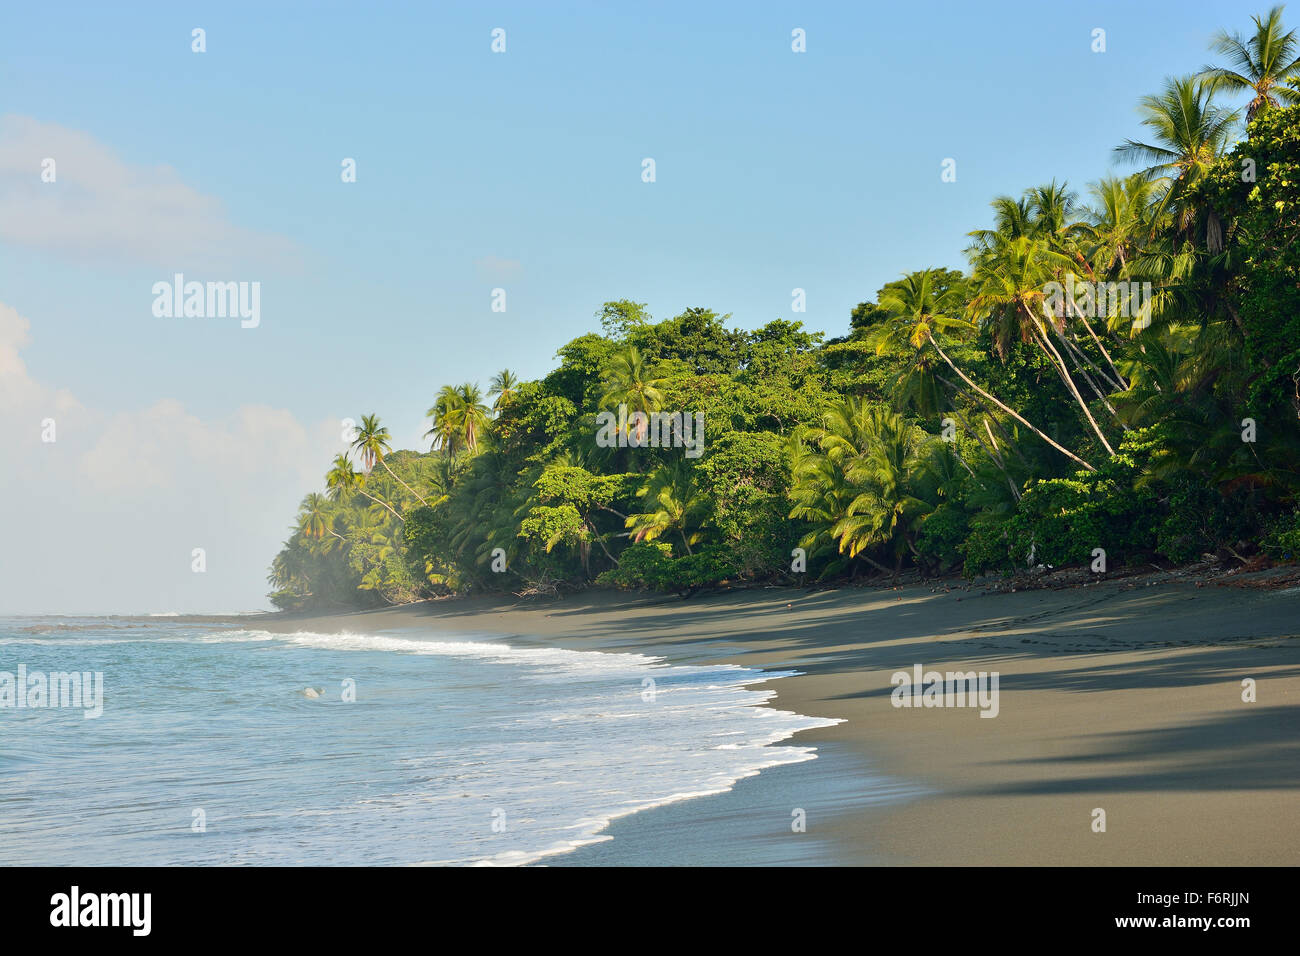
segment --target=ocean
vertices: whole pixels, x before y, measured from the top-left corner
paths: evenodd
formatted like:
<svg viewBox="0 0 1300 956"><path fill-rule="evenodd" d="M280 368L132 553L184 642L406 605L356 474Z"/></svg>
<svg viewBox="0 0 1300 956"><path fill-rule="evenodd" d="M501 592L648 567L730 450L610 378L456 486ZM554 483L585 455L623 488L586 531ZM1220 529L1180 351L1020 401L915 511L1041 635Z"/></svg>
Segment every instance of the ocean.
<svg viewBox="0 0 1300 956"><path fill-rule="evenodd" d="M673 663L643 654L569 650L478 635L269 633L232 618L0 617L0 865L449 865L546 863L610 839L605 827L618 818L730 789L764 769L816 759L814 748L785 742L799 731L838 723L762 706L776 691L753 684L790 674L735 666ZM27 689L52 674L87 674L85 706L16 706L21 702L51 704L16 687L21 667ZM95 673L102 674L102 714L89 699Z"/></svg>

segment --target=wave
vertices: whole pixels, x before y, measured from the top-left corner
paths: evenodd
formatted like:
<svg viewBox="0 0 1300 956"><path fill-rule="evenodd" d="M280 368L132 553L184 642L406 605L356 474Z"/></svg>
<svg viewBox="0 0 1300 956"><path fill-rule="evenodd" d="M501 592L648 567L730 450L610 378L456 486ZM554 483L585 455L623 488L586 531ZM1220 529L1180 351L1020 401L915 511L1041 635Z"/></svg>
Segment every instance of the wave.
<svg viewBox="0 0 1300 956"><path fill-rule="evenodd" d="M100 619L97 633L82 620L6 622L0 645L110 646L114 666L135 678L102 725L119 736L113 749L86 748L82 727L45 722L24 728L55 737L16 737L3 762L7 776L37 770L21 755L48 749L100 769L105 760L120 768L113 797L87 811L56 781L29 780L34 796L30 807L9 807L10 816L27 826L25 814L39 812L69 833L81 826L109 862L156 863L175 851L140 838L135 846L93 835L122 832L141 801L134 781L157 760L157 747L165 746L174 767L191 769L162 785L173 802L195 771L222 783L208 799L242 809L228 816L224 840L204 840L185 859L193 864L300 864L293 848L309 832L322 862L357 861L360 845L367 863L520 865L608 840L611 821L653 808L723 792L770 767L816 759L816 747L787 741L802 731L841 723L769 707L777 690L761 684L798 673L792 670L762 671L733 664L675 664L651 654L524 645L477 634L451 635L285 632L156 619L127 628ZM281 691L349 674L353 653L361 666L365 713L353 713L333 694L311 701ZM249 646L248 668L236 677L226 660L214 667L196 651L203 645ZM498 806L510 817L509 835L498 835L486 825ZM68 842L64 859L82 859L85 840ZM204 729L202 734L178 733L188 719Z"/></svg>
<svg viewBox="0 0 1300 956"><path fill-rule="evenodd" d="M669 728L656 724L656 733L681 733L695 753L713 753L716 762L706 777L667 792L639 797L621 805L585 807L585 814L568 827L572 832L561 839L533 849L504 851L473 861L474 865L523 865L613 838L604 833L614 820L658 807L730 791L736 783L772 767L813 760L817 754L814 746L774 746L805 730L838 725L841 719L812 717L764 706L777 694L774 689L748 690L748 686L799 674L793 670L763 671L732 664L697 665L671 664L662 657L638 653L579 650L549 647L521 647L498 641L455 641L345 632L341 633L244 631L224 634L222 640L262 638L279 640L295 646L335 651L362 651L477 659L527 669L532 680L555 683L628 683L640 689L645 676L653 679L665 711L675 717ZM586 712L582 708L548 717L552 723L568 721L595 723L607 729L617 718L642 719L641 712L619 712L603 704L598 711ZM416 865L434 865L467 861L461 860L428 860ZM713 726L706 730L705 717Z"/></svg>

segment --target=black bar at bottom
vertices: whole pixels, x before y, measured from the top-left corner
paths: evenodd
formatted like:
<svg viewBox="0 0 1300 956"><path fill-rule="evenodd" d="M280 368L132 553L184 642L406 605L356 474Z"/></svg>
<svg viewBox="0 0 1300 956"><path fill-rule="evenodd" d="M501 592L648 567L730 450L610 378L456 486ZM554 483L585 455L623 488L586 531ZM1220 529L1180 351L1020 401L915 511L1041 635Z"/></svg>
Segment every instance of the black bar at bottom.
<svg viewBox="0 0 1300 956"><path fill-rule="evenodd" d="M1 873L0 916L6 947L27 940L50 941L76 934L78 944L112 938L129 944L146 941L265 942L334 947L350 939L372 943L388 933L416 932L435 945L429 931L465 933L495 943L514 932L540 938L559 931L567 941L614 944L603 927L612 922L635 936L658 937L672 925L706 923L711 934L763 937L770 920L809 931L808 949L817 949L825 931L852 932L862 939L976 940L985 932L1041 931L1047 938L1180 939L1195 935L1227 945L1261 929L1272 935L1294 927L1293 870L1265 868L1005 869L958 867L939 869L674 869L556 870L524 871L326 868L10 868Z"/></svg>

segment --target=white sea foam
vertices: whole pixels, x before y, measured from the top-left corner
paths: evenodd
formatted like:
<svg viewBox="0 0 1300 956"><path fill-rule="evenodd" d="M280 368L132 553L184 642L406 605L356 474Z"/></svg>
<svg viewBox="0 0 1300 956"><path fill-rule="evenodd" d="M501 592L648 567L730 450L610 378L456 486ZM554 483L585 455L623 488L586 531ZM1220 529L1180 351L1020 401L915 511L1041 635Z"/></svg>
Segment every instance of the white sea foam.
<svg viewBox="0 0 1300 956"><path fill-rule="evenodd" d="M837 725L841 720L805 716L764 706L777 692L771 688L749 689L749 685L794 675L793 671L766 672L735 665L678 665L646 654L516 646L496 641L449 641L374 634L301 632L276 635L252 631L225 633L224 640L272 637L297 646L339 651L373 651L479 660L512 666L526 685L568 686L570 693L533 706L524 693L513 725L519 733L514 752L493 753L476 778L476 791L509 793L511 810L545 823L520 838L521 847L492 853L477 860L480 865L517 865L610 839L603 831L616 818L676 802L729 791L737 782L772 767L815 759L815 747L777 744L804 730ZM454 811L455 800L435 791L418 796ZM655 680L653 702L642 698L644 678ZM426 863L469 862L463 858L437 858Z"/></svg>
<svg viewBox="0 0 1300 956"><path fill-rule="evenodd" d="M789 739L801 731L840 723L765 706L777 690L754 685L791 675L726 664L686 666L647 654L564 649L461 635L449 640L397 634L274 633L258 629L212 629L177 620L88 621L31 618L9 626L0 644L33 645L30 657L54 670L65 660L104 660L107 670L128 675L99 729L119 743L107 750L88 745L82 728L32 718L16 726L10 753L55 751L90 774L114 768L92 798L67 782L82 779L78 771L23 778L20 802L0 803L0 864L31 862L6 835L45 825L59 832L62 841L43 845L43 862L226 864L379 863L522 864L609 839L609 822L643 810L725 791L766 768L815 759L816 749ZM220 821L201 841L164 842L174 818L149 808L185 805L200 780L211 819ZM156 774L159 746L167 746L168 773ZM299 692L306 686L326 688L320 699L308 701ZM341 688L355 682L356 703L345 702ZM492 824L499 808L507 825L500 833ZM28 765L10 761L5 770L11 777Z"/></svg>

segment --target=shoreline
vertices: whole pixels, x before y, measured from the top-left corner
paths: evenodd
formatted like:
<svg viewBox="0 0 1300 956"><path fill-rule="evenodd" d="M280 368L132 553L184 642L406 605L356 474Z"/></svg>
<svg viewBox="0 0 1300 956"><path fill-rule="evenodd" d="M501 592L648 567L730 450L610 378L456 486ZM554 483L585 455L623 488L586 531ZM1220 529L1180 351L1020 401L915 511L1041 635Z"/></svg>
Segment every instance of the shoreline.
<svg viewBox="0 0 1300 956"><path fill-rule="evenodd" d="M824 843L836 863L1047 865L1285 865L1300 862L1300 829L1290 823L1300 788L1300 588L1266 589L1267 575L1246 574L1241 587L1211 587L1184 574L1166 572L1073 588L985 591L948 584L830 590L752 589L681 597L594 591L543 601L477 596L333 615L274 615L240 620L270 630L470 632L581 650L633 651L664 657L672 663L719 663L802 672L760 685L777 692L766 706L845 722L799 733L787 743L819 747L818 759L777 769L783 777L805 775L804 792L816 797L818 770L832 775L831 790L857 792L857 803L809 818L805 840ZM967 709L899 710L890 705L890 674L919 664L928 670L987 670L1001 673L1000 715L988 721ZM714 815L718 795L646 810L615 821L605 832L649 854L670 819L676 833ZM872 803L871 792L881 779L924 791L897 803ZM625 862L603 842L566 855L570 862ZM760 804L777 774L766 770L734 785ZM720 835L717 863L727 863L726 840L758 840L752 828ZM1241 680L1256 679L1257 702L1243 703ZM1092 832L1093 812L1106 811L1107 832ZM834 769L820 751L835 750ZM779 826L789 832L788 809Z"/></svg>

